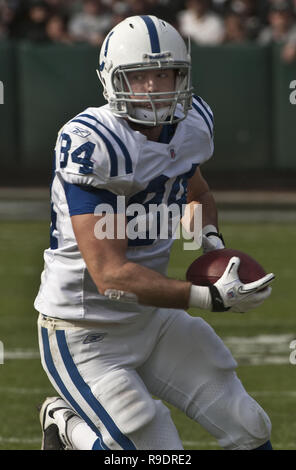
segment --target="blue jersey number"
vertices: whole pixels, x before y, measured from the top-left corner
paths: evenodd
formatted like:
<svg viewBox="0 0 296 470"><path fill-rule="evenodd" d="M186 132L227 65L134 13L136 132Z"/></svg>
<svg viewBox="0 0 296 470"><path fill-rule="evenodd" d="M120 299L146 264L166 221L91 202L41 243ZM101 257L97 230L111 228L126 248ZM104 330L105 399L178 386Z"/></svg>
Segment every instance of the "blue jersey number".
<svg viewBox="0 0 296 470"><path fill-rule="evenodd" d="M94 151L95 146L96 145L90 142L86 142L74 150L71 155L72 162L76 163L80 165L79 173L84 174L91 174L93 171L93 163L90 159ZM61 146L60 151L61 155L60 162L60 167L65 168L68 162L69 154L72 142L71 138L68 134L64 133L61 136Z"/></svg>
<svg viewBox="0 0 296 470"><path fill-rule="evenodd" d="M172 183L170 191L167 192L167 184L171 178L163 174L150 181L145 190L141 191L130 198L129 204L137 203L142 204L145 208L147 214L149 211L149 205L152 204L159 206L160 204L164 204L168 206L175 204L178 204L180 208L180 215L182 208L182 204L186 204L187 194L187 185L188 179L192 177L195 172L198 165L193 163L191 169L187 172L176 177ZM147 230L146 238L142 238L129 239L128 244L131 246L141 246L150 245L155 242L155 239L149 237L149 233ZM160 236L161 224L160 215L157 213L157 236ZM133 216L127 216L128 221L132 220ZM171 224L171 218L169 222Z"/></svg>
<svg viewBox="0 0 296 470"><path fill-rule="evenodd" d="M65 168L67 166L68 160L69 152L71 145L71 139L69 135L65 133L64 132L61 136L61 146L60 153L61 151L60 166L61 168Z"/></svg>

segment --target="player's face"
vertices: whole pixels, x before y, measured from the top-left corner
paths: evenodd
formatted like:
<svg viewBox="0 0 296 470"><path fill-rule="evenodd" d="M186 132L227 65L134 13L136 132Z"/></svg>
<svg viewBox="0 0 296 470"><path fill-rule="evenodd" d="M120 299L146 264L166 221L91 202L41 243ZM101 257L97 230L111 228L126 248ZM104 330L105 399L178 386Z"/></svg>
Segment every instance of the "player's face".
<svg viewBox="0 0 296 470"><path fill-rule="evenodd" d="M175 91L175 85L176 71L172 69L153 69L155 70L139 71L135 71L127 73L127 77L132 91L134 93L143 93L143 95L131 96L131 98L143 99L147 99L147 93L151 94L151 98L154 99L153 93L166 92ZM156 107L162 107L166 105L166 103L163 102L159 103L155 103ZM173 96L168 94L161 97L163 99L169 99ZM150 103L145 103L145 107L151 107ZM137 106L142 106L138 102ZM154 96L157 98L157 95Z"/></svg>

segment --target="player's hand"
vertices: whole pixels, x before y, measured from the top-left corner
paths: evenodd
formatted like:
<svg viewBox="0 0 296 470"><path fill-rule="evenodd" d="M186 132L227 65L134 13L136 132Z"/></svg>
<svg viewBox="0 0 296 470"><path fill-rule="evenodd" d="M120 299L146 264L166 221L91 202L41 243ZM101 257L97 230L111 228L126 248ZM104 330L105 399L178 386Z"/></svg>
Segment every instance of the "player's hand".
<svg viewBox="0 0 296 470"><path fill-rule="evenodd" d="M215 226L211 225L208 225L203 228L202 233L202 246L203 252L204 254L214 250L221 249L225 248L224 241L222 235L218 233L218 232Z"/></svg>
<svg viewBox="0 0 296 470"><path fill-rule="evenodd" d="M271 288L269 285L275 277L273 273L268 274L259 280L246 284L242 283L238 275L238 270L240 263L240 259L237 257L232 257L229 262L221 278L212 286L210 286L210 290L212 298L212 311L225 311L229 310L233 312L243 313L255 308L262 304L264 300L270 296L271 292Z"/></svg>

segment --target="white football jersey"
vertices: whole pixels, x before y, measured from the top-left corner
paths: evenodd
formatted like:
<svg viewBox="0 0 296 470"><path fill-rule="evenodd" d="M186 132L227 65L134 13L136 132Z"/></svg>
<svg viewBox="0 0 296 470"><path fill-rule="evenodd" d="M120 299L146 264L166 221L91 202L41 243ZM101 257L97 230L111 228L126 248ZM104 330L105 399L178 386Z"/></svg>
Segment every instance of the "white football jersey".
<svg viewBox="0 0 296 470"><path fill-rule="evenodd" d="M174 130L171 125L164 126L160 142L149 141L142 133L132 130L127 121L114 116L107 105L97 108L88 108L68 122L59 132L55 149L55 161L51 192L51 225L50 230L51 246L44 253L45 264L41 279L41 284L34 306L41 314L67 320L81 320L105 322L123 322L140 313L153 311L154 307L145 306L135 303L126 303L108 299L99 293L96 286L92 280L77 245L71 222L71 215L87 213L98 213L94 209L104 204L117 210L119 198L125 205L127 212L138 204L148 209L150 204L181 205L186 203L187 181L194 173L197 167L209 159L213 152L213 117L211 109L200 97L193 97L193 106L185 120L179 122ZM166 275L170 250L173 240L172 236L162 239L157 232L155 239L142 233L138 238L130 237L127 253L128 259ZM128 219L132 222L136 214L131 211Z"/></svg>

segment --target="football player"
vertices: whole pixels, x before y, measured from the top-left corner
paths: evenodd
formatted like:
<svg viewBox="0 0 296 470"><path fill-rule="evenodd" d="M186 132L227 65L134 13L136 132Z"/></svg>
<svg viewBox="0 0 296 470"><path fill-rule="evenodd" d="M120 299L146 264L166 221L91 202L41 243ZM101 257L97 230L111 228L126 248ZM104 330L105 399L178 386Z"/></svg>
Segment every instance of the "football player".
<svg viewBox="0 0 296 470"><path fill-rule="evenodd" d="M66 123L58 135L55 150L55 167L51 190L51 247L44 252L45 265L35 306L39 313L39 336L42 364L59 396L47 398L41 407L40 416L43 433L42 449L93 449L116 450L141 449L183 449L180 437L164 401L175 406L206 429L224 449L271 449L270 439L271 423L265 411L248 395L236 374L236 362L222 341L202 318L190 316L186 310L191 307L212 311L245 312L260 305L270 295L273 273L251 284L242 284L237 273L240 259L232 258L223 275L213 287L195 286L188 282L168 278L166 272L174 236L150 238L141 232L138 237L129 236L128 223L141 224L132 209L136 205L148 209L154 204L203 204L203 249L207 251L224 248L223 239L219 233L215 201L199 167L213 154L213 113L203 99L192 95L190 54L183 39L171 25L153 16L136 16L125 19L108 34L101 49L98 72L108 104L98 108L88 108ZM113 229L103 231L106 214L113 219ZM125 202L126 211L119 207L119 198Z"/></svg>

